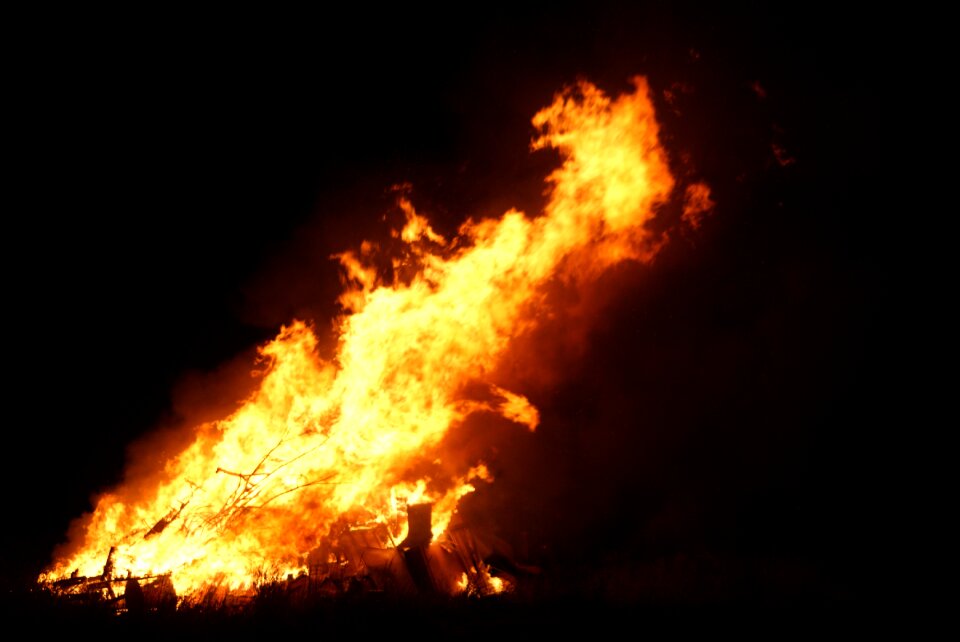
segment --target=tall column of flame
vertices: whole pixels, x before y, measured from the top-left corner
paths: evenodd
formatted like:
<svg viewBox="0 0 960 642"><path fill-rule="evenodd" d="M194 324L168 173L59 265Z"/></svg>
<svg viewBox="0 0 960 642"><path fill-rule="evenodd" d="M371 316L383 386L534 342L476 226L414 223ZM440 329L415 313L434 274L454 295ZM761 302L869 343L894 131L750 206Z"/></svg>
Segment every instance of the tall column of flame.
<svg viewBox="0 0 960 642"><path fill-rule="evenodd" d="M538 411L521 395L500 388L489 378L516 340L548 315L544 286L553 279L586 282L617 261L648 258L657 249L645 225L674 189L645 81L637 77L634 92L612 100L586 81L564 92L532 119L540 134L533 148L558 148L563 164L548 177L549 199L544 211L534 218L512 209L498 219L468 220L448 242L403 199L407 223L396 235L406 249L393 265L411 277L386 281L371 267L372 244L340 256L350 284L341 298L346 313L336 323L339 342L332 362L319 358L315 332L297 320L260 350L266 364L259 389L228 418L197 427L195 442L165 464L161 481L148 491L122 487L100 497L79 541L42 576L46 581L66 577L76 569L81 576L99 576L111 546L115 575L171 573L181 596L214 582L237 589L250 583L252 570L267 562L290 572L303 568L304 556L334 524L398 523L398 502L435 501L435 533L443 530L472 479L489 477L482 463L469 470L452 470L437 445L472 412L494 412L534 430L539 422ZM489 387L484 400L464 399L464 386L480 383Z"/></svg>

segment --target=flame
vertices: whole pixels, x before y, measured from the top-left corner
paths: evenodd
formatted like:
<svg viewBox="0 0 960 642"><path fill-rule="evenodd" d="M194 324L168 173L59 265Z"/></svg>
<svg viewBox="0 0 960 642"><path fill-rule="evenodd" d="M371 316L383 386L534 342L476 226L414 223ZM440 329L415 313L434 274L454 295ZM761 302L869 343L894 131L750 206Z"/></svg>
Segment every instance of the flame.
<svg viewBox="0 0 960 642"><path fill-rule="evenodd" d="M464 472L444 458L442 439L473 413L493 413L534 430L540 421L538 410L524 395L503 388L492 378L514 344L551 315L544 288L553 281L585 285L617 261L650 259L659 245L646 225L674 188L645 79L634 79L634 92L612 99L587 81L565 91L532 119L540 134L532 147L559 149L563 163L547 177L549 198L543 214L533 217L512 209L497 219L467 220L449 242L403 197L399 202L407 223L395 236L404 248L393 260L394 276L386 277L374 267L375 244L338 255L348 283L340 300L345 312L335 323L337 346L333 359L320 358L315 329L295 320L261 349L260 387L230 417L196 427L193 443L164 463L160 482L145 490L132 483L100 496L72 553L59 557L40 579L50 582L77 573L85 577L170 574L181 597L213 585L235 591L250 586L262 568L296 574L305 571L305 557L335 525L385 525L398 542L406 531L405 506L432 501L435 537L447 527L461 498L492 477L482 462ZM489 577L491 591L505 590L502 578ZM103 568L112 547L111 569ZM470 397L478 385L488 392Z"/></svg>
<svg viewBox="0 0 960 642"><path fill-rule="evenodd" d="M703 183L695 183L687 186L685 195L682 215L681 220L693 230L698 230L702 224L703 219L710 213L715 204L711 198L709 186Z"/></svg>

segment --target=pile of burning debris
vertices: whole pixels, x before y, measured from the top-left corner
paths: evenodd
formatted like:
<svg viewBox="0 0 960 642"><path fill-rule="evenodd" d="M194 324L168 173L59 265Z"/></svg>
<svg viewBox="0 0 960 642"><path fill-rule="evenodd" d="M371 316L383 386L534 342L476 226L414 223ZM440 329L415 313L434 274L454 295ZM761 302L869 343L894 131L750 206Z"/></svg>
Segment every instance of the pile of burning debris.
<svg viewBox="0 0 960 642"><path fill-rule="evenodd" d="M270 570L260 570L249 588L237 590L213 583L200 592L178 596L172 573L142 576L117 576L114 571L114 548L110 549L101 575L89 577L74 574L68 578L42 583L42 587L59 599L80 604L107 606L119 613L172 612L181 607L242 609L261 595L282 596L294 605L328 597L369 594L444 596L464 595L479 598L512 592L522 578L536 576L541 572L537 567L515 562L508 546L494 537L483 535L464 525L450 528L434 541L431 530L431 504L419 504L408 507L409 530L406 539L396 544L385 526L359 527L343 524L335 527L307 557L307 571L282 577Z"/></svg>
<svg viewBox="0 0 960 642"><path fill-rule="evenodd" d="M257 387L226 417L194 426L190 437L96 500L94 510L75 527L73 540L39 579L55 596L104 603L125 611L248 603L264 593L281 593L291 599L360 593L487 596L515 590L520 579L538 571L515 563L509 548L469 527L453 523L460 500L494 479L483 459L497 450L500 421L524 427L532 434L540 424L540 410L521 392L524 376L542 369L532 337L539 331L579 337L582 330L551 325L579 317L592 306L580 301L608 269L625 261L650 262L667 241L670 215L679 230L694 231L712 204L705 184L680 185L672 174L646 79L635 77L632 91L613 99L585 80L560 92L531 121L538 134L532 149L556 149L563 162L545 178L548 197L540 213L532 216L511 207L499 218L468 219L450 239L436 232L405 195L396 201L403 220L389 231L396 243L362 242L359 249L338 254L344 288L337 301L342 310L327 337L309 322L294 320L258 350Z"/></svg>

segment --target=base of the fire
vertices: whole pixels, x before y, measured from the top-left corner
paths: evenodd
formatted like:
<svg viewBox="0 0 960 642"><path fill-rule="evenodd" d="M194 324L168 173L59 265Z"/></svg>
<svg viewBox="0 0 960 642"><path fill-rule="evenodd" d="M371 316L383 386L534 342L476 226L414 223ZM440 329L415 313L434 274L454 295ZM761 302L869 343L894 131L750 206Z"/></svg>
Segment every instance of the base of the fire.
<svg viewBox="0 0 960 642"><path fill-rule="evenodd" d="M407 538L397 544L382 526L364 528L346 527L330 536L307 556L307 572L282 576L274 570L261 569L248 587L239 590L217 585L187 596L178 596L171 574L142 576L115 576L111 548L101 575L91 577L75 576L40 586L59 600L77 604L110 608L119 613L171 612L182 608L241 610L263 600L282 600L294 605L312 603L319 599L379 595L401 598L406 596L483 598L511 593L525 577L535 577L540 573L538 568L517 562L494 538L485 537L465 526L451 528L435 541L431 532L431 504L409 506Z"/></svg>

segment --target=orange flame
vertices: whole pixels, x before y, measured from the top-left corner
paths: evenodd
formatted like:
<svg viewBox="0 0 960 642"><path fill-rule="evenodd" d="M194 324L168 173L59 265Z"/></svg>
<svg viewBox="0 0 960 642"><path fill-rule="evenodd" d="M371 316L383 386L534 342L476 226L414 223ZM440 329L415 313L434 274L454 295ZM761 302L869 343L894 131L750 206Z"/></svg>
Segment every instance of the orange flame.
<svg viewBox="0 0 960 642"><path fill-rule="evenodd" d="M659 247L646 225L673 191L674 181L658 138L658 128L645 79L635 78L635 91L614 100L586 81L562 93L532 119L540 134L532 147L558 149L564 161L548 178L549 200L542 215L533 218L513 209L498 219L467 220L450 242L436 232L405 198L400 201L407 225L395 235L403 242L407 279L385 280L373 266L371 243L338 256L350 284L340 299L346 313L336 322L337 349L330 362L318 356L316 334L306 323L295 320L259 351L265 364L259 389L227 418L197 427L194 443L164 463L162 481L139 495L131 486L100 497L73 552L58 559L40 579L47 581L68 577L75 569L81 576L100 576L110 547L115 576L171 573L179 595L189 595L214 584L235 591L251 585L257 570L270 566L285 574L304 571L306 556L336 523L386 525L397 542L404 536L404 505L432 501L435 537L448 525L460 498L491 476L481 462L466 472L447 462L439 445L446 434L476 412L494 413L534 431L540 420L538 411L524 395L501 388L490 378L517 340L549 316L544 287L553 280L586 284L612 264L629 259L650 259ZM485 400L465 398L466 385L486 387ZM503 581L492 577L493 590L503 590Z"/></svg>

